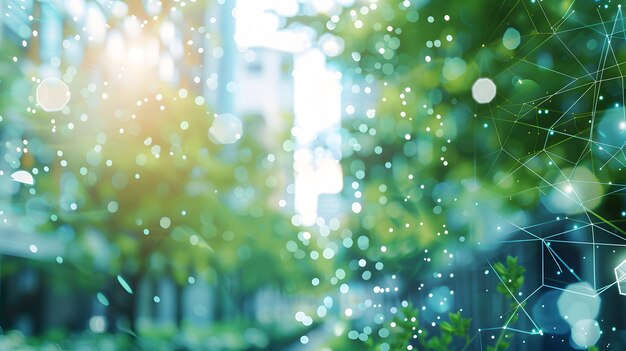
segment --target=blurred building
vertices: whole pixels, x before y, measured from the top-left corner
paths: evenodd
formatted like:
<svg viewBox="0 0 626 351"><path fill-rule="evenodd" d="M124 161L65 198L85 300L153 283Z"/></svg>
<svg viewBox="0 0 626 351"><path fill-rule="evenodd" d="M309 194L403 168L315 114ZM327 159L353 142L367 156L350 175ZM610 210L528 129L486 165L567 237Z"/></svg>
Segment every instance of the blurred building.
<svg viewBox="0 0 626 351"><path fill-rule="evenodd" d="M116 70L123 64L131 70L156 72L160 80L185 89L196 96L203 96L208 106L218 113L232 113L248 125L268 148L296 154L296 160L289 159L285 165L290 168L283 180L282 189L291 189L275 196L286 201L285 210L299 212L308 224L313 224L318 214L328 219L340 213L339 203L326 194L318 205L319 194L340 193L342 186L342 174L338 162L340 140L337 136L340 118L340 94L339 77L325 68L325 57L315 47L311 31L301 28L280 31L277 24L298 13L300 5L294 1L262 5L255 1L219 1L202 12L165 11L161 2L146 0L136 2L71 0L64 1L0 0L0 42L7 41L22 49L20 66L26 69L35 69L41 77L51 76L64 77L69 66L91 76L95 82L105 80L106 70ZM80 331L88 327L97 333L115 327L116 314L111 314L99 298L88 293L72 292L61 294L49 292L50 281L30 264L20 264L21 260L40 260L57 264L62 262L66 246L57 236L3 226L0 236L0 326L7 329L18 329L30 334L61 326ZM199 326L206 325L216 318L231 314L238 305L226 294L237 287L237 281L230 281L222 290L201 280L182 288L166 277L139 282L137 290L139 305L138 322L171 325L187 321ZM243 302L246 313L260 320L283 321L286 313L296 301L269 287ZM9 266L19 269L18 273L3 275L2 269ZM328 143L320 141L320 135L333 142ZM293 128L296 140L290 141ZM93 65L96 61L110 65ZM152 35L144 34L146 28Z"/></svg>

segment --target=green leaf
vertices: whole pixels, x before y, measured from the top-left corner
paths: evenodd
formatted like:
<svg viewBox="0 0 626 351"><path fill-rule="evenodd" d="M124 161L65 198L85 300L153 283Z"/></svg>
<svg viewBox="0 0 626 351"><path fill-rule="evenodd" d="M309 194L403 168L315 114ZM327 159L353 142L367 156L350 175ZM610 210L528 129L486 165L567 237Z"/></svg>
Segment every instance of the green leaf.
<svg viewBox="0 0 626 351"><path fill-rule="evenodd" d="M519 265L517 257L508 256L506 266L499 262L494 264L493 267L496 273L497 273L501 280L496 289L500 293L510 298L512 294L517 294L522 288L524 281L523 273L525 272L525 268Z"/></svg>
<svg viewBox="0 0 626 351"><path fill-rule="evenodd" d="M450 333L454 333L455 331L455 327L451 324L447 322L444 322L440 323L440 329L444 332Z"/></svg>

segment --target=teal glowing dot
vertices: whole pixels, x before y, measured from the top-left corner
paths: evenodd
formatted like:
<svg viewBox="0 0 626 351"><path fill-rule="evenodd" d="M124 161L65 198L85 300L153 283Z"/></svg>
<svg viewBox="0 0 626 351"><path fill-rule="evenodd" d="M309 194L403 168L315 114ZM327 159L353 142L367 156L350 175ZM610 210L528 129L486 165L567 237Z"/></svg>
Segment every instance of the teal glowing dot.
<svg viewBox="0 0 626 351"><path fill-rule="evenodd" d="M147 228L143 230L144 235L149 235L150 233L149 228L148 230Z"/></svg>
<svg viewBox="0 0 626 351"><path fill-rule="evenodd" d="M488 128L488 124L486 122L483 126L484 128Z"/></svg>
<svg viewBox="0 0 626 351"><path fill-rule="evenodd" d="M161 300L159 296L155 296L154 295L153 300L155 303L159 303Z"/></svg>

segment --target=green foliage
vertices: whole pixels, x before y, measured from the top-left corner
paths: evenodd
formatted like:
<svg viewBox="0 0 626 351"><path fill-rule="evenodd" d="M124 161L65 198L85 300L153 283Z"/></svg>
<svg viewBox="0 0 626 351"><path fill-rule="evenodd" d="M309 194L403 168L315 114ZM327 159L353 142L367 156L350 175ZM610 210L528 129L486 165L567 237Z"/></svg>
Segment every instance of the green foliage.
<svg viewBox="0 0 626 351"><path fill-rule="evenodd" d="M390 351L397 351L406 350L409 344L413 344L412 340L416 340L421 349L437 351L442 351L455 350L455 344L463 343L462 349L467 347L471 341L469 329L471 323L471 319L462 317L461 312L451 313L448 314L448 321L440 323L437 332L431 335L426 330L420 329L419 314L419 310L409 305L401 310L400 314L395 317L392 322L391 333L386 342L390 347ZM370 350L380 350L380 344L375 346L373 342L370 342Z"/></svg>
<svg viewBox="0 0 626 351"><path fill-rule="evenodd" d="M519 304L514 297L520 292L524 281L524 277L525 267L518 265L518 257L507 256L506 264L499 262L495 263L493 267L500 280L497 287L497 291L504 296L509 302L512 310L498 336L494 345L487 345L487 351L501 351L509 348L511 338L513 337L513 333L505 329L510 325L515 323L519 319L518 310L523 307L524 303Z"/></svg>
<svg viewBox="0 0 626 351"><path fill-rule="evenodd" d="M470 333L471 319L462 316L460 311L448 314L448 320L439 323L438 328L430 332L424 328L420 328L419 310L411 305L401 309L390 324L390 335L386 338L375 342L370 338L366 344L371 351L379 351L383 343L389 344L389 351L405 351L408 345L418 346L418 350L446 351L459 350L468 350L478 335ZM525 268L518 264L518 257L507 256L506 263L498 262L492 266L501 280L496 289L512 307L512 311L506 320L505 327L514 324L518 318L517 311L522 306L516 302L513 296L521 291L523 285ZM486 350L491 351L501 351L510 349L510 341L513 335L504 327L493 345L487 345Z"/></svg>
<svg viewBox="0 0 626 351"><path fill-rule="evenodd" d="M501 280L497 287L498 292L506 296L510 294L520 291L524 281L524 277L525 267L518 265L518 257L507 256L506 266L500 262L494 263L493 268Z"/></svg>
<svg viewBox="0 0 626 351"><path fill-rule="evenodd" d="M452 335L459 336L467 337L469 332L470 319L462 318L460 312L455 313L450 313L448 316L450 322L442 322L440 325L441 330L447 332L451 333Z"/></svg>
<svg viewBox="0 0 626 351"><path fill-rule="evenodd" d="M137 335L122 333L115 334L86 332L81 334L72 334L63 329L52 329L37 337L27 336L17 330L4 333L0 330L0 350L32 351L36 350L49 351L82 350L88 345L90 349L105 351L121 350L146 351L194 350L203 351L249 351L273 349L283 349L285 345L295 343L300 335L307 332L308 328L291 324L261 325L239 320L226 323L215 323L204 327L189 325L185 325L180 328L170 325L150 325L141 327L141 333Z"/></svg>
<svg viewBox="0 0 626 351"><path fill-rule="evenodd" d="M111 302L109 309L129 314L129 320L134 319L135 308L126 308L125 304L136 306L133 301L141 298L139 294L126 294L114 278L120 274L134 291L140 282L167 277L185 288L191 278L215 284L223 294L215 303L219 309L226 305L221 299L239 302L268 286L298 295L329 262L325 260L296 259L285 250L285 242L298 234L290 222L290 214L277 205L288 182L292 156L281 148L282 141L288 137L291 113L284 111L284 131L267 127L260 116L238 116L244 123L243 137L235 145L216 145L207 137L215 114L210 106L196 104L201 88L188 87L184 78L176 85L161 81L148 72L150 79L144 79L139 69L115 80L117 67L106 66L94 71L95 63L88 60L83 65L71 66L70 60L63 60L58 72L75 70L80 73L67 82L73 98L64 112L45 112L38 109L35 97L37 81L44 74L37 69L38 45L18 46L6 37L2 44L4 56L0 60L0 129L3 139L0 153L5 153L3 171L35 169L36 187L23 186L5 178L3 212L17 218L9 224L59 243L61 264L54 261L56 255L32 255L42 260L4 260L0 275L20 274L25 266L35 267L55 289L89 294L104 293ZM217 318L236 318L246 314L242 303L232 303L231 313L218 314ZM94 45L86 48L88 55L100 56L101 47ZM14 150L28 140L28 153ZM86 86L96 86L99 93L87 94ZM236 282L232 291L223 282ZM32 109L38 114L25 114Z"/></svg>

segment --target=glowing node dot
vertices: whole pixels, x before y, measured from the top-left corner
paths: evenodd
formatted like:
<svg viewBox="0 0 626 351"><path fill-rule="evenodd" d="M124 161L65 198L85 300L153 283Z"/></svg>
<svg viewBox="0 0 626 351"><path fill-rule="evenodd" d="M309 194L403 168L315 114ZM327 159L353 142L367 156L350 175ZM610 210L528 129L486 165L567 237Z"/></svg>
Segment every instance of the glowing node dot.
<svg viewBox="0 0 626 351"><path fill-rule="evenodd" d="M477 103L481 104L485 104L491 102L495 98L496 92L496 85L491 79L487 78L480 78L472 85L472 96Z"/></svg>

